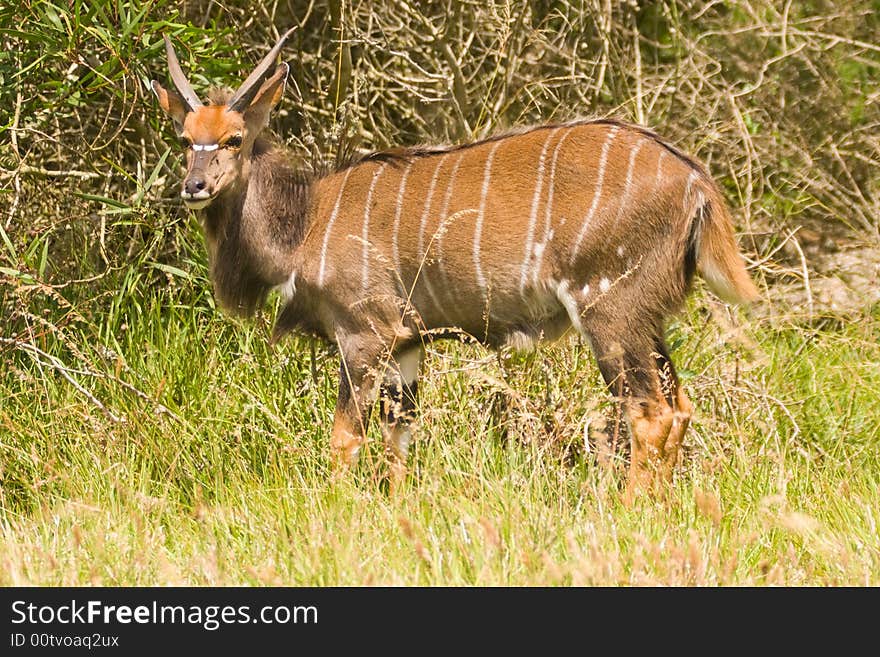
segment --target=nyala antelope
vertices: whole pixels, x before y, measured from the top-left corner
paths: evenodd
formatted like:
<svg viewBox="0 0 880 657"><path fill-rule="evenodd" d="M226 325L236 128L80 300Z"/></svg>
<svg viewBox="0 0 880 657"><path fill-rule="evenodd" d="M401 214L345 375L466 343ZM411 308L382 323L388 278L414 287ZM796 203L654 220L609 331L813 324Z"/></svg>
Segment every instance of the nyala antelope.
<svg viewBox="0 0 880 657"><path fill-rule="evenodd" d="M242 317L254 314L273 288L284 297L272 340L296 328L334 342L341 356L338 398L330 443L334 461L344 470L357 459L373 403L382 399L381 417L393 481L404 474L425 339L464 333L492 348L524 348L539 340L555 340L573 327L591 346L606 384L623 406L630 433L629 492L670 480L693 407L678 382L664 339L664 318L681 308L695 272L726 302L743 303L758 297L736 245L731 218L716 184L701 165L647 129L613 120L582 120L538 127L456 146L404 148L373 153L320 178L300 172L261 134L283 93L289 66L274 64L290 32L286 33L233 94L216 93L203 105L184 75L169 39L164 37L173 90L151 82L163 110L170 115L186 149L187 168L180 195L187 206L200 212L210 256L211 276L216 297L225 309Z"/></svg>

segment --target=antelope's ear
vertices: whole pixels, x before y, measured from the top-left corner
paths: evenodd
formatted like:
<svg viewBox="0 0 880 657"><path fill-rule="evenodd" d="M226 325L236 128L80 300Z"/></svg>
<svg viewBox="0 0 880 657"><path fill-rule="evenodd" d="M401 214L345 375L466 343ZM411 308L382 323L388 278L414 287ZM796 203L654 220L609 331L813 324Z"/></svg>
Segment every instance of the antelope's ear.
<svg viewBox="0 0 880 657"><path fill-rule="evenodd" d="M276 69L272 76L265 81L244 113L245 120L255 128L261 129L267 126L270 112L280 102L284 92L286 79L289 72L289 65L283 62Z"/></svg>
<svg viewBox="0 0 880 657"><path fill-rule="evenodd" d="M173 120L176 128L181 131L186 115L189 110L182 98L174 90L167 90L160 85L156 80L151 80L151 86L158 99L159 103L162 108Z"/></svg>

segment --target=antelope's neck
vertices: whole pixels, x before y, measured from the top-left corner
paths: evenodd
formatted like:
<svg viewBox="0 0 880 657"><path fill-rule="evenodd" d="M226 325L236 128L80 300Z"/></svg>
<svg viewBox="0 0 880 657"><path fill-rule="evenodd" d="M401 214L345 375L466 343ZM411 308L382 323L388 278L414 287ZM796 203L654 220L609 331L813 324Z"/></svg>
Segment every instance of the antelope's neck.
<svg viewBox="0 0 880 657"><path fill-rule="evenodd" d="M287 282L293 272L294 255L307 229L311 185L306 176L292 167L280 153L270 148L260 149L255 151L238 190L231 190L227 198L218 199L206 209L205 225L211 256L211 274L216 296L223 307L239 315L251 315L259 308L269 290Z"/></svg>

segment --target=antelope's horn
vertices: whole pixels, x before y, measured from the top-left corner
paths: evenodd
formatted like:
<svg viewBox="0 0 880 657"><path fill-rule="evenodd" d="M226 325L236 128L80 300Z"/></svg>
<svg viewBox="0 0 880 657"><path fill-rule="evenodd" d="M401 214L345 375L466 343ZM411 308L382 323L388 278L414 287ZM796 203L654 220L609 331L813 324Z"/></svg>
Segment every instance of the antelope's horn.
<svg viewBox="0 0 880 657"><path fill-rule="evenodd" d="M283 34L274 46L242 84L227 103L227 111L243 112L256 94L265 78L275 69L274 63L285 43L297 27L293 27Z"/></svg>
<svg viewBox="0 0 880 657"><path fill-rule="evenodd" d="M177 57L170 40L167 35L163 35L165 43L169 70L172 82L181 96L189 111L202 106L201 102L184 75L182 71Z"/></svg>

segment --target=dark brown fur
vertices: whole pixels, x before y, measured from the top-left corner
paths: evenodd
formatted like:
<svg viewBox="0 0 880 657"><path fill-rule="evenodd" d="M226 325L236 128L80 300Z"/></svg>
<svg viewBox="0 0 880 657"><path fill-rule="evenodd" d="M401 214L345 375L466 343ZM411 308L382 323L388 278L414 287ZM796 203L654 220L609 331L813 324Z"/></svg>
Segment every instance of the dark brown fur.
<svg viewBox="0 0 880 657"><path fill-rule="evenodd" d="M211 275L216 295L222 306L236 315L250 316L262 305L269 290L284 281L285 276L278 270L284 267L284 254L292 254L301 242L306 230L311 191L311 181L308 175L293 168L285 156L266 140L256 140L245 194L232 195L224 202L211 204L204 212L204 226L210 250ZM282 262L267 262L268 253L274 254Z"/></svg>

